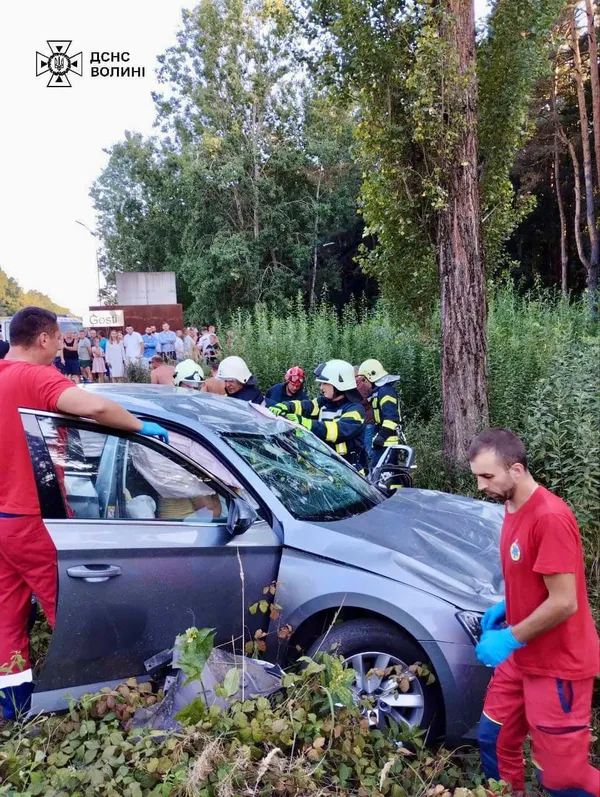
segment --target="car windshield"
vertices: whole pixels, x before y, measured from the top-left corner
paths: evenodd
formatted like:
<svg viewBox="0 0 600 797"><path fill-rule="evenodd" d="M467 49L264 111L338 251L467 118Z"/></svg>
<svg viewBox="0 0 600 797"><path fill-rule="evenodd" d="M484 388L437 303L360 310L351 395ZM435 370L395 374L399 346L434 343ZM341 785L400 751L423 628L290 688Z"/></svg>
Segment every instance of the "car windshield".
<svg viewBox="0 0 600 797"><path fill-rule="evenodd" d="M298 428L282 434L269 435L226 435L227 442L246 462L280 500L295 518L322 522L342 519L365 512L385 500L383 494L364 479L351 467L332 452L328 446L310 433Z"/></svg>

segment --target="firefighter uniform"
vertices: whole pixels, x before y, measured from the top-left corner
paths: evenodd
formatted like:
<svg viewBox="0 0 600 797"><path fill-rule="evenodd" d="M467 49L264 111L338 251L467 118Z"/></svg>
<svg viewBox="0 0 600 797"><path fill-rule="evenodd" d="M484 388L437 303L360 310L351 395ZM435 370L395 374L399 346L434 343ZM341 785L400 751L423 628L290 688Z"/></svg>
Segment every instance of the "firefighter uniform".
<svg viewBox="0 0 600 797"><path fill-rule="evenodd" d="M312 432L327 443L348 462L359 470L363 469L366 463L366 456L364 442L365 413L360 403L346 398L339 401L333 401L320 397L313 400L281 402L270 409L277 414L284 415Z"/></svg>
<svg viewBox="0 0 600 797"><path fill-rule="evenodd" d="M397 393L392 384L388 383L376 388L370 399L376 426L376 432L373 442L373 447L379 449L400 443L399 430L402 424L401 410Z"/></svg>

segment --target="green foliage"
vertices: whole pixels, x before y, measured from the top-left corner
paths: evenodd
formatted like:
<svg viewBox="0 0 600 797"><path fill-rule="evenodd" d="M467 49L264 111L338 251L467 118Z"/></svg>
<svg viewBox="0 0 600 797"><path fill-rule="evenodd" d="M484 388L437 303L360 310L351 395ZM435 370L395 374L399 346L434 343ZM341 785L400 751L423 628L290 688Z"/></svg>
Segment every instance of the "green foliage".
<svg viewBox="0 0 600 797"><path fill-rule="evenodd" d="M215 629L199 629L192 627L183 634L177 637L175 648L178 652L178 665L187 677L186 683L200 679L205 665L209 658L214 646Z"/></svg>
<svg viewBox="0 0 600 797"><path fill-rule="evenodd" d="M380 359L389 372L400 374L399 386L406 411L409 441L416 447L418 467L415 475L419 486L476 494L471 474L450 470L442 464L441 445L442 434L440 381L439 313L435 310L422 326L410 318L398 323L382 302L372 310L360 303L347 307L342 317L324 301L310 314L300 301L277 312L258 306L252 311L238 313L220 327L230 332L228 353L243 355L263 389L283 379L286 369L298 363L307 371L309 395L317 395L312 373L317 363L336 356L357 364L372 356ZM593 384L598 355L593 326L584 299L568 300L550 292L537 291L522 298L505 286L490 297L488 323L490 412L492 425L506 426L524 437L535 459L535 449L549 451L550 442L543 444L530 421L535 413L545 420L540 430L560 421L559 401L549 391L551 386L571 395L566 416L572 425L569 461L574 471L567 491L565 478L550 460L539 472L540 478L557 489L580 514L580 522L587 527L600 504L594 493L593 434L596 422L590 390ZM585 379L573 369L578 361L588 364ZM582 502L574 491L578 480L589 498ZM582 390L587 398L575 401Z"/></svg>
<svg viewBox="0 0 600 797"><path fill-rule="evenodd" d="M600 491L600 395L598 380L598 366L600 350L597 339L589 339L584 346L578 345L562 351L553 361L550 374L538 382L536 394L530 405L526 426L526 436L532 456L532 467L544 484L564 497L576 511L578 519L587 538L588 550L591 556L600 538L600 510L598 498Z"/></svg>
<svg viewBox="0 0 600 797"><path fill-rule="evenodd" d="M131 361L126 364L125 371L124 381L128 383L150 383L150 373L149 368L139 361Z"/></svg>
<svg viewBox="0 0 600 797"><path fill-rule="evenodd" d="M534 131L535 126L530 114L531 104L539 78L550 70L549 53L552 29L559 13L564 6L564 0L496 0L488 20L486 33L478 49L479 117L478 131L481 167L481 189L483 228L486 253L486 265L490 271L503 264L505 242L518 225L533 210L534 200L526 191L516 195L510 174L517 154Z"/></svg>
<svg viewBox="0 0 600 797"><path fill-rule="evenodd" d="M232 0L203 0L193 11L184 10L176 44L159 57L159 78L165 92L154 95L162 137L147 140L132 133L111 149L108 165L91 189L105 251L102 262L105 275L110 282L118 270L174 270L180 299L190 313L204 322L225 311L294 296L300 288L306 295L313 280L314 256L317 252L316 288L339 288L339 275L323 246L339 231L355 228L359 173L351 161L352 115L307 84L289 45L287 14L282 3Z"/></svg>
<svg viewBox="0 0 600 797"><path fill-rule="evenodd" d="M0 315L12 315L22 308L33 305L47 309L58 314L71 314L67 308L57 305L48 297L44 294L38 291L23 291L16 279L9 277L0 267Z"/></svg>
<svg viewBox="0 0 600 797"><path fill-rule="evenodd" d="M398 747L394 739L372 730L351 698L349 687L353 675L336 656L323 655L319 663L307 659L301 671L285 677L282 691L269 700L263 697L234 702L226 712L214 705L187 722L181 733L168 735L163 732L132 730L130 717L138 706L151 705L162 696L153 694L148 684L137 685L132 680L115 690L84 697L79 705L73 703L67 717L42 718L22 727L12 725L0 730L0 795L23 797L70 795L74 797L221 797L234 794L295 795L319 794L325 797L346 793L382 797L424 797L430 793L447 797L456 786L455 797L487 797L476 763L460 762L444 750L433 753L424 749L422 733L397 731L405 746ZM110 706L119 707L119 718Z"/></svg>

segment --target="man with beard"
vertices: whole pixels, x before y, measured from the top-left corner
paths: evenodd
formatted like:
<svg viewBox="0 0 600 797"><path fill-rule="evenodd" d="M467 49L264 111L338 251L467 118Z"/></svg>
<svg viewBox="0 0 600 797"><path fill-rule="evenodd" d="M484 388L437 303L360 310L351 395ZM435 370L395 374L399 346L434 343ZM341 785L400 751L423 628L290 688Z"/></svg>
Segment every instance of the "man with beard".
<svg viewBox="0 0 600 797"><path fill-rule="evenodd" d="M582 544L575 516L564 502L535 481L528 469L525 447L521 440L509 430L496 428L482 432L472 442L469 453L470 464L480 490L493 499L506 503L500 542L500 555L505 584L505 600L488 610L482 618L482 637L476 648L476 655L485 665L496 668L488 690L479 727L479 743L485 776L512 784L512 795L524 796L523 742L530 733L533 759L543 788L556 797L599 797L600 772L589 764L591 708L594 676L600 671L598 638L587 598Z"/></svg>

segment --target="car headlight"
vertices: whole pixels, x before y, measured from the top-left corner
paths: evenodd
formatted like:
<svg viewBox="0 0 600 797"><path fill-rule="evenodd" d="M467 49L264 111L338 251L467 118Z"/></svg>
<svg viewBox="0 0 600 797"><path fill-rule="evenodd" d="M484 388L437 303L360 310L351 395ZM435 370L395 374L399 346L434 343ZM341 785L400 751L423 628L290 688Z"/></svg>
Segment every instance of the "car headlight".
<svg viewBox="0 0 600 797"><path fill-rule="evenodd" d="M479 642L482 633L481 624L483 613L471 611L461 611L456 614L457 619L463 627L469 636L474 645Z"/></svg>

